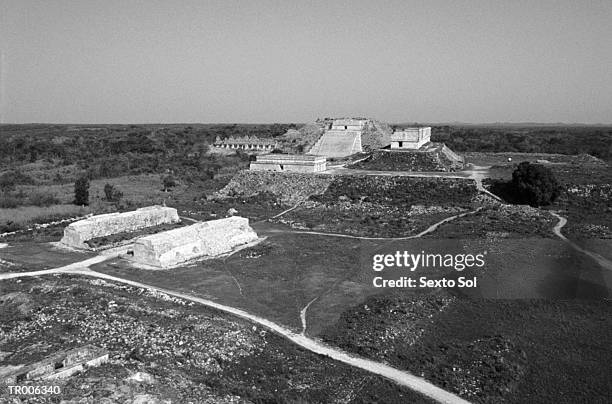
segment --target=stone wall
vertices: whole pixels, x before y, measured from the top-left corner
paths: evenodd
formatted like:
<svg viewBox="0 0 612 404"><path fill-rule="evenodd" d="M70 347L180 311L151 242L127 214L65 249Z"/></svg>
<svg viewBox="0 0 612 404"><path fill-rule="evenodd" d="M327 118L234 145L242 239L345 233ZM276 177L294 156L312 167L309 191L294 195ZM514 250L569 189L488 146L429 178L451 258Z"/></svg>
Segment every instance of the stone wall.
<svg viewBox="0 0 612 404"><path fill-rule="evenodd" d="M227 218L198 223L188 226L140 238L135 242L133 259L138 263L164 268L171 267L204 256L216 256L230 251L235 247L257 240L258 236L249 225L247 218L235 216Z"/></svg>
<svg viewBox="0 0 612 404"><path fill-rule="evenodd" d="M75 222L67 226L64 230L64 234L61 243L74 248L89 249L89 246L85 242L94 238L106 236L118 233L135 231L144 228L170 223L176 223L180 221L176 209L168 207L156 206L150 206L133 211L121 213L113 213L93 216L87 219Z"/></svg>
<svg viewBox="0 0 612 404"><path fill-rule="evenodd" d="M324 156L302 155L272 154L263 155L257 156L256 161L251 161L249 169L253 171L270 171L312 173L317 172L321 172L326 170L326 160Z"/></svg>

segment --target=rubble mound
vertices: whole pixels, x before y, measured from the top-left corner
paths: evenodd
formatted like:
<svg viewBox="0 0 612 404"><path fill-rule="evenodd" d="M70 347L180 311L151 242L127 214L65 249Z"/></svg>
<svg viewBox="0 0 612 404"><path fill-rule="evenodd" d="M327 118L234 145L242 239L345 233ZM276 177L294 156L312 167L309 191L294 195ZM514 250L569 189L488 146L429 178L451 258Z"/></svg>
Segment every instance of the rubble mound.
<svg viewBox="0 0 612 404"><path fill-rule="evenodd" d="M288 153L303 153L308 150L310 150L321 136L324 130L322 126L317 124L306 124L297 129L290 129L278 139L282 150Z"/></svg>
<svg viewBox="0 0 612 404"><path fill-rule="evenodd" d="M229 197L250 197L267 192L274 195L282 202L290 204L294 204L305 199L311 195L323 193L335 177L331 175L304 174L300 173L288 172L256 171L239 171L226 186L213 196L221 199Z"/></svg>
<svg viewBox="0 0 612 404"><path fill-rule="evenodd" d="M361 138L363 151L370 151L382 148L388 146L391 141L391 137L392 129L388 124L373 120L364 127Z"/></svg>
<svg viewBox="0 0 612 404"><path fill-rule="evenodd" d="M460 170L464 168L464 161L462 157L458 155L441 143L430 143L418 150L401 150L381 149L373 151L369 159L359 162L349 167L350 168L380 171L425 171L448 172Z"/></svg>

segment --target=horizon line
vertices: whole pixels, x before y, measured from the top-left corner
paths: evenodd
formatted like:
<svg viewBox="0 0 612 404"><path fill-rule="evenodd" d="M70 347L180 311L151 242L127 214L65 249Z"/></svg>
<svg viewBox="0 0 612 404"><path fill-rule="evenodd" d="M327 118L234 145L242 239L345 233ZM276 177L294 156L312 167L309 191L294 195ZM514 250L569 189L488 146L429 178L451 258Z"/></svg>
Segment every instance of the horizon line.
<svg viewBox="0 0 612 404"><path fill-rule="evenodd" d="M276 121L264 122L232 122L229 121L225 122L141 122L119 123L98 123L68 122L25 122L21 123L13 122L6 123L2 122L0 126L13 125L63 125L84 126L103 125L107 126L114 125L119 125L123 126L132 125L271 125L278 124L282 125L314 123L316 121L302 122L280 122ZM473 122L455 121L437 122L415 121L385 122L376 119L368 118L377 121L386 123L392 125L409 124L426 124L434 126L450 126L454 125L459 126L516 126L520 125L531 126L612 126L612 122L608 123L559 122L510 121L496 122Z"/></svg>

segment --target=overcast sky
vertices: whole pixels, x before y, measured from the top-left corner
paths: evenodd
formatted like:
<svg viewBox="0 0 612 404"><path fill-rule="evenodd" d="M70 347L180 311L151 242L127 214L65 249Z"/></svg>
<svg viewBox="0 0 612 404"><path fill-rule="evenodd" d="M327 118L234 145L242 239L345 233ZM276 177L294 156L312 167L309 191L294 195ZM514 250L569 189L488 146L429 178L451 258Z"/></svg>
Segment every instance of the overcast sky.
<svg viewBox="0 0 612 404"><path fill-rule="evenodd" d="M612 123L612 0L537 1L287 1L178 1L0 0L1 68L0 85L2 122L99 123L213 122L308 122L324 116L365 116L389 122L557 122Z"/></svg>

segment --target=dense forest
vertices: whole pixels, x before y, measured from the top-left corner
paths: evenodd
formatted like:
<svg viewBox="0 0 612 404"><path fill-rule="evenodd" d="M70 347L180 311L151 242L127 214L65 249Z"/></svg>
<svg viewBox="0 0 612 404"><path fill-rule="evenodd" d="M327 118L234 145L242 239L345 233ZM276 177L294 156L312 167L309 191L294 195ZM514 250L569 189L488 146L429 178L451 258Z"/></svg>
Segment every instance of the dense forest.
<svg viewBox="0 0 612 404"><path fill-rule="evenodd" d="M532 126L528 127L480 126L433 126L432 131L432 141L444 143L453 150L459 152L471 151L478 152L513 152L536 153L553 153L573 155L586 153L607 161L612 161L612 127L588 126Z"/></svg>
<svg viewBox="0 0 612 404"><path fill-rule="evenodd" d="M19 172L20 167L38 162L45 162L54 167L70 167L70 170L54 170L53 178L45 182L60 183L74 182L76 174L85 174L91 179L116 177L129 174L162 173L172 172L188 181L196 177L211 178L228 167L240 162L248 162L249 156L245 153L230 155L208 154L209 146L216 137L239 136L280 137L289 129L298 128L297 124L175 124L171 125L87 125L81 126L59 125L0 125L0 173L10 171L12 179L19 183L37 183ZM535 127L435 126L432 130L432 140L445 143L454 151L511 152L528 152L574 154L587 153L608 161L612 161L612 127L583 126Z"/></svg>
<svg viewBox="0 0 612 404"><path fill-rule="evenodd" d="M130 174L174 172L187 176L199 174L210 177L236 159L248 160L248 155L224 156L206 154L216 136L245 136L276 137L297 126L293 124L250 125L245 124L211 125L193 125L124 125L82 126L74 127L67 125L0 125L0 171L16 169L25 164L40 161L52 163L56 166L76 166L78 171L86 173L90 179L109 178ZM74 181L74 178L64 178L56 177L53 182L57 183ZM27 179L18 175L19 182L27 183Z"/></svg>

